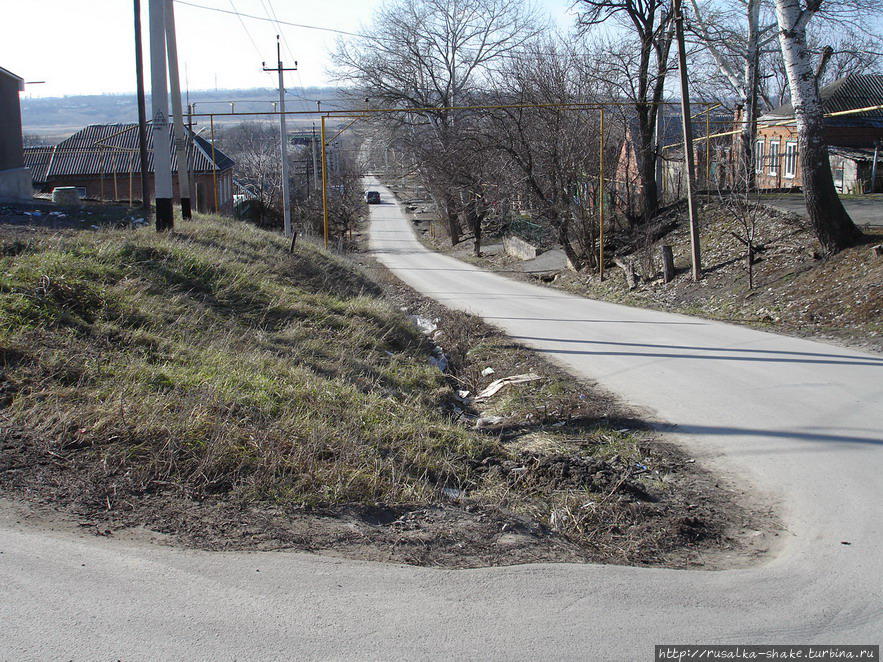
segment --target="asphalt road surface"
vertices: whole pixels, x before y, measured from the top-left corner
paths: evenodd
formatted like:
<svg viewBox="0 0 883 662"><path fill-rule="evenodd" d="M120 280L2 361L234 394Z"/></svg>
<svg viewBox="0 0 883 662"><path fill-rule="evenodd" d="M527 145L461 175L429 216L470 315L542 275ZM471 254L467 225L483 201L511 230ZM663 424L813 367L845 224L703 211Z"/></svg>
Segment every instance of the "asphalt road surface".
<svg viewBox="0 0 883 662"><path fill-rule="evenodd" d="M856 225L860 227L870 226L876 228L883 228L883 196L877 194L858 197L850 196L841 198L842 203ZM768 194L761 197L759 201L774 208L806 217L806 208L803 193L782 193L780 194Z"/></svg>
<svg viewBox="0 0 883 662"><path fill-rule="evenodd" d="M506 279L425 250L415 240L408 222L386 189L371 180L368 186L381 191L385 204L371 206L371 238L376 255L412 286L448 305L474 312L581 376L588 377L673 424L684 445L715 468L752 486L756 494L776 507L788 530L778 553L762 565L740 570L686 571L591 565L548 564L456 571L346 561L297 553L208 553L45 531L15 523L14 517L0 514L0 659L212 659L509 659L652 660L654 643L880 643L883 626L883 523L883 357L693 318L596 302Z"/></svg>

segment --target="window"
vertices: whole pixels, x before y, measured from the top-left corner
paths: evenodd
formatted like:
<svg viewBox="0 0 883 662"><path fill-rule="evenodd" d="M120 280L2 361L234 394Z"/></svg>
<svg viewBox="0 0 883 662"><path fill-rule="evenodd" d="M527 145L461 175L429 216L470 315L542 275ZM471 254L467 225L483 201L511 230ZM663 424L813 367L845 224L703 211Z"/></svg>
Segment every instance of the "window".
<svg viewBox="0 0 883 662"><path fill-rule="evenodd" d="M786 142L784 176L787 178L794 178L796 174L797 158L797 142Z"/></svg>
<svg viewBox="0 0 883 662"><path fill-rule="evenodd" d="M771 141L769 147L769 174L774 175L778 174L779 166L779 149L780 145L778 141L774 142Z"/></svg>
<svg viewBox="0 0 883 662"><path fill-rule="evenodd" d="M759 140L756 142L754 158L755 162L755 169L757 173L761 172L763 168L764 152L764 146L765 144L763 140Z"/></svg>

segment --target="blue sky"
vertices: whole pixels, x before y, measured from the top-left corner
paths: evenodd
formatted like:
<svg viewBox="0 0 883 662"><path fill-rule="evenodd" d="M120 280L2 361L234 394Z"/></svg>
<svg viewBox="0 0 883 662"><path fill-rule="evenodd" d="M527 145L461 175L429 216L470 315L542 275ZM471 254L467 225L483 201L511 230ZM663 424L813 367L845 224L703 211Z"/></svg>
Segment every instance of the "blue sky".
<svg viewBox="0 0 883 662"><path fill-rule="evenodd" d="M47 84L30 86L26 93L35 97L127 92L134 90L134 58L132 40L132 2L128 0L0 0L0 65L30 81L45 80ZM187 74L190 89L230 88L276 86L272 75L260 72L262 60L275 61L275 24L244 18L245 28L237 17L175 3L182 75ZM353 31L368 23L381 2L368 0L202 0L187 0L197 4L266 17L274 10L279 20ZM328 84L329 52L333 49L337 36L326 32L283 26L286 45L283 51L284 60L297 59L299 70L288 79L289 87ZM570 0L540 0L535 4L565 31L574 22L569 14ZM142 0L144 30L147 39L147 0Z"/></svg>

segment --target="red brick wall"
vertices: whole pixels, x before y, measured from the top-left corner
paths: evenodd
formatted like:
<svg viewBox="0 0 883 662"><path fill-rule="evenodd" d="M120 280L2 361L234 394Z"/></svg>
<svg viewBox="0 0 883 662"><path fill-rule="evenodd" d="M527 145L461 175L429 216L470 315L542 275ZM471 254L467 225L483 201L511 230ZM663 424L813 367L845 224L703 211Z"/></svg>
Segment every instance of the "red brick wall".
<svg viewBox="0 0 883 662"><path fill-rule="evenodd" d="M764 143L763 165L761 170L755 169L756 182L759 189L784 189L801 186L801 170L799 158L796 158L794 177L787 177L785 170L786 146L788 142L797 142L796 128L792 126L769 126L759 128L757 140ZM876 129L845 127L828 127L825 132L825 139L828 145L860 147L873 147L874 141L883 137L883 129ZM777 142L779 146L779 155L777 167L770 161L770 142Z"/></svg>

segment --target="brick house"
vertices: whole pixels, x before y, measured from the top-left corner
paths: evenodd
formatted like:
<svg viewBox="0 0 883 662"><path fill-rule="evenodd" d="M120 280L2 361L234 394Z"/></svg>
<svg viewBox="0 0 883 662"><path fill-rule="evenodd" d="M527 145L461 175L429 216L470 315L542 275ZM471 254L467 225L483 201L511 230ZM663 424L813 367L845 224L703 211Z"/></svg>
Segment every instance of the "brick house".
<svg viewBox="0 0 883 662"><path fill-rule="evenodd" d="M0 199L18 200L31 198L33 193L28 172L25 167L23 155L21 113L19 93L24 90L24 79L1 67L0 68Z"/></svg>
<svg viewBox="0 0 883 662"><path fill-rule="evenodd" d="M59 186L79 187L82 198L131 202L140 196L140 177L141 165L138 144L138 124L90 125L53 147L26 148L24 160L31 169L34 186L46 193ZM229 215L233 213L233 179L234 161L203 138L185 128L188 138L188 160L193 184L191 188L194 209L203 212L217 212ZM147 132L148 163L147 168L150 197L153 198L153 127L148 123ZM177 156L174 147L170 145L173 175L173 196L178 199Z"/></svg>
<svg viewBox="0 0 883 662"><path fill-rule="evenodd" d="M705 139L705 135L714 135L732 128L732 116L718 112L704 113L698 106L692 124L694 139L695 184L700 189L716 190L727 176L727 167L721 165L721 159L728 160L730 156L730 141L725 138ZM657 183L660 201L664 204L680 199L685 193L682 121L679 106L666 105L661 112L657 126L659 144L661 148L657 160ZM634 214L641 208L642 187L638 169L637 124L634 119L626 120L623 139L618 152L613 177L617 199L623 211Z"/></svg>
<svg viewBox="0 0 883 662"><path fill-rule="evenodd" d="M842 193L859 193L870 190L870 176L875 148L883 139L883 75L850 75L833 82L820 90L823 108L826 115L824 122L824 137L830 148L832 167L838 190ZM793 107L789 102L769 112L760 118L755 146L755 175L757 188L769 190L799 189L801 180L801 174L798 156L798 140ZM880 177L882 173L878 171L878 191Z"/></svg>

